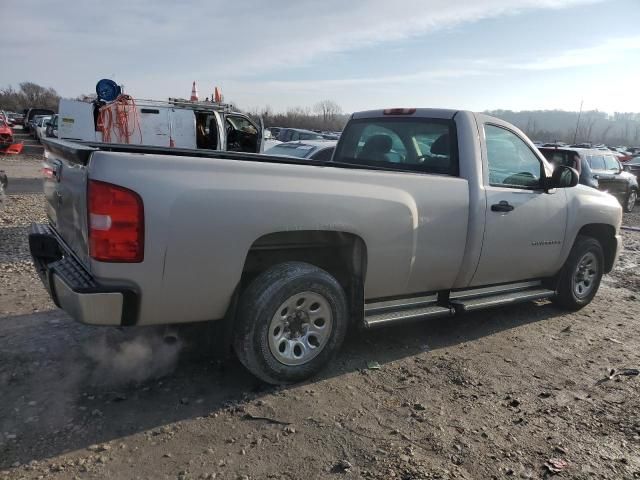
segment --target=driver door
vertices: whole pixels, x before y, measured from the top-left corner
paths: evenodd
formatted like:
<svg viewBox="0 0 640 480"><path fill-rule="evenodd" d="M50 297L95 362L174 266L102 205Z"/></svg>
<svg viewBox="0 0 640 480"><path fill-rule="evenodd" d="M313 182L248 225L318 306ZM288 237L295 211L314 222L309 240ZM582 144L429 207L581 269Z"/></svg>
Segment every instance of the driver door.
<svg viewBox="0 0 640 480"><path fill-rule="evenodd" d="M233 151L251 153L260 153L262 142L263 129L258 127L247 116L233 113L226 116L226 133L227 139L226 146L226 150Z"/></svg>
<svg viewBox="0 0 640 480"><path fill-rule="evenodd" d="M486 201L484 237L480 260L470 286L478 286L512 282L549 277L556 273L560 265L560 255L564 243L567 217L566 192L562 189L555 189L546 193L542 187L545 170L542 160L518 134L500 125L484 124L483 132L484 178Z"/></svg>

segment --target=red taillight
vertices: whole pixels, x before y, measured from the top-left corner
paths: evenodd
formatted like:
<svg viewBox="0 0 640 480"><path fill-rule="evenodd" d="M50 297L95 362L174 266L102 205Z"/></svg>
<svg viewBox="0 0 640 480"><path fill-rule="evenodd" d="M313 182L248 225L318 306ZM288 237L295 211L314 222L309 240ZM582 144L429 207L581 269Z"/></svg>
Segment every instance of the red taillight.
<svg viewBox="0 0 640 480"><path fill-rule="evenodd" d="M383 111L384 115L411 115L415 113L416 112L416 108L392 108L390 109L386 109Z"/></svg>
<svg viewBox="0 0 640 480"><path fill-rule="evenodd" d="M92 258L99 261L110 262L141 262L144 257L144 212L142 200L138 194L131 190L104 182L90 180L88 190L89 251Z"/></svg>

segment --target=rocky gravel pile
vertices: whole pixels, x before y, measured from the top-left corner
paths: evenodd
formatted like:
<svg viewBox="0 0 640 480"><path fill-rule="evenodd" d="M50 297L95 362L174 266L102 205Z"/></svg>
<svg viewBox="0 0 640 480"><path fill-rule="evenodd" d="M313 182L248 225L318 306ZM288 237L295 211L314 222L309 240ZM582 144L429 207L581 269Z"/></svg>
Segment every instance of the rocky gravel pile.
<svg viewBox="0 0 640 480"><path fill-rule="evenodd" d="M24 312L30 312L53 307L34 269L29 252L27 237L30 224L37 222L41 223L46 222L44 199L43 195L6 195L3 203L0 207L0 315Z"/></svg>

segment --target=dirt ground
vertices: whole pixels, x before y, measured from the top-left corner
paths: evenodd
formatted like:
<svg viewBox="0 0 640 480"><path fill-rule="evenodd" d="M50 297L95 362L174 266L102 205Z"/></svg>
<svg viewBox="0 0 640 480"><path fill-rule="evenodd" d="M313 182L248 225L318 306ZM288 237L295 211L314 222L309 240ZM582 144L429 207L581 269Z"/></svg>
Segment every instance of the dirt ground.
<svg viewBox="0 0 640 480"><path fill-rule="evenodd" d="M640 479L640 377L632 369L640 369L640 270L640 232L624 232L625 250L616 269L605 281L593 303L578 313L561 312L545 301L383 330L351 333L338 358L318 377L306 383L286 388L266 387L251 376L233 359L222 363L198 354L194 344L184 340L167 346L154 329L109 329L80 325L53 307L30 264L26 243L27 224L44 219L41 194L9 194L0 210L0 479L316 479L476 479L505 478ZM8 173L27 172L22 177L36 176L40 159L17 158L0 164ZM640 207L637 214L626 215L623 224L640 227Z"/></svg>

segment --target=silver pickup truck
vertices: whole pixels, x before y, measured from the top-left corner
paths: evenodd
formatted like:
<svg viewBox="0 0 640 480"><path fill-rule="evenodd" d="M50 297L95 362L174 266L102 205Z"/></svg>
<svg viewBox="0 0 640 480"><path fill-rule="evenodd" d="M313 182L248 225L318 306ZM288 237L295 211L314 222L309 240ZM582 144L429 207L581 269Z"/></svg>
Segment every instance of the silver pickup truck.
<svg viewBox="0 0 640 480"><path fill-rule="evenodd" d="M613 196L578 184L577 171L565 166L552 167L519 129L496 118L465 111L426 109L392 109L353 113L329 162L241 153L45 140L47 159L44 184L49 224L33 225L29 240L34 263L55 303L76 319L87 324L120 326L218 321L223 342L233 347L244 366L267 383L297 382L319 371L338 350L350 325L372 327L453 315L488 307L549 298L563 308L580 309L596 295L602 275L612 270L620 248L621 207Z"/></svg>

